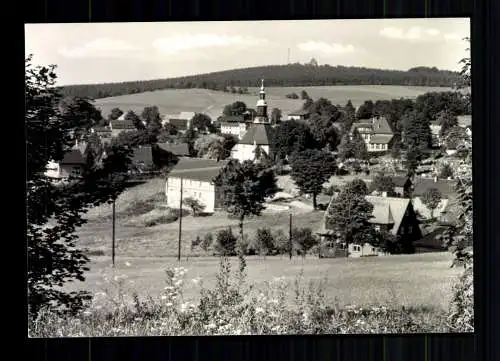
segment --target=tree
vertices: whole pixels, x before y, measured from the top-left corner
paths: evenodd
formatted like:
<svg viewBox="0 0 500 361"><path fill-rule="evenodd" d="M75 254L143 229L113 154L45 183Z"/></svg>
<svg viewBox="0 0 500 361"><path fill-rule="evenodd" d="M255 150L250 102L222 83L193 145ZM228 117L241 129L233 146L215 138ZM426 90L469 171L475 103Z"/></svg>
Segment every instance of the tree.
<svg viewBox="0 0 500 361"><path fill-rule="evenodd" d="M317 147L316 141L308 126L302 122L291 120L290 121L284 122L278 125L273 133L274 141L278 154L278 157L282 159L290 155L294 152L299 152L308 149L313 149Z"/></svg>
<svg viewBox="0 0 500 361"><path fill-rule="evenodd" d="M358 109L356 117L361 120L362 119L369 119L373 117L374 108L374 104L373 101L369 100L363 103Z"/></svg>
<svg viewBox="0 0 500 361"><path fill-rule="evenodd" d="M238 217L239 221L240 239L244 240L243 228L245 217L252 215L259 216L265 207L264 204L267 198L272 197L278 190L276 178L272 170L261 165L248 161L241 163L235 160L231 160L222 170L214 180L214 184L220 188L221 199L221 203L224 209L231 215Z"/></svg>
<svg viewBox="0 0 500 361"><path fill-rule="evenodd" d="M274 248L274 237L270 228L266 227L257 229L256 236L256 246L259 254L265 256L273 252Z"/></svg>
<svg viewBox="0 0 500 361"><path fill-rule="evenodd" d="M87 221L83 217L89 208L115 199L125 187L127 165L130 161L130 153L127 149L110 146L106 158L99 163L90 164L80 178L56 185L44 173L49 160L61 160L66 152L70 150L74 144L74 135L86 130L87 124L76 121L78 115L91 109L87 103L78 102L65 109L59 107L60 92L55 86L56 80L55 65L45 66L33 66L31 54L25 61L25 122L27 141L27 234L28 256L28 311L31 316L36 316L42 307L47 306L62 312L69 311L78 312L91 297L86 291L70 292L63 290L64 284L77 280L83 281L89 260L82 249L78 247L76 229ZM83 106L79 110L77 104Z"/></svg>
<svg viewBox="0 0 500 361"><path fill-rule="evenodd" d="M245 103L241 101L237 101L233 103L225 106L223 110L223 115L226 116L240 116L244 114L247 109L247 107Z"/></svg>
<svg viewBox="0 0 500 361"><path fill-rule="evenodd" d="M218 231L216 235L216 240L215 249L217 253L222 256L231 256L235 255L236 251L237 238L233 233L231 227L227 227L229 228Z"/></svg>
<svg viewBox="0 0 500 361"><path fill-rule="evenodd" d="M157 136L149 129L142 129L144 130L139 130L131 132L121 132L117 137L112 139L110 143L125 147L135 148L139 146L156 144L157 140Z"/></svg>
<svg viewBox="0 0 500 361"><path fill-rule="evenodd" d="M191 126L183 135L182 140L186 143L188 144L188 149L190 157L191 156L196 156L196 151L194 145L197 138L197 134L195 130Z"/></svg>
<svg viewBox="0 0 500 361"><path fill-rule="evenodd" d="M338 147L338 155L339 159L344 160L349 159L355 157L354 145L351 141L349 134L343 134L342 138Z"/></svg>
<svg viewBox="0 0 500 361"><path fill-rule="evenodd" d="M359 237L366 232L368 233L372 226L369 221L372 217L373 205L366 200L364 195L353 192L348 188L344 188L333 201L326 215L327 228L332 230L336 234L340 236L347 245L354 242L363 243L363 237Z"/></svg>
<svg viewBox="0 0 500 361"><path fill-rule="evenodd" d="M381 193L385 192L390 197L392 197L396 195L395 186L395 184L391 176L384 175L384 173L380 172L376 174L370 186L370 192L376 191Z"/></svg>
<svg viewBox="0 0 500 361"><path fill-rule="evenodd" d="M213 237L212 233L207 233L204 237L200 245L200 246L204 252L208 252L213 242Z"/></svg>
<svg viewBox="0 0 500 361"><path fill-rule="evenodd" d="M356 110L352 103L350 99L349 99L346 104L342 110L342 128L344 133L345 133L349 132L352 126L356 119Z"/></svg>
<svg viewBox="0 0 500 361"><path fill-rule="evenodd" d="M445 163L442 167L440 171L439 177L443 179L453 178L453 170L450 164L449 163Z"/></svg>
<svg viewBox="0 0 500 361"><path fill-rule="evenodd" d="M293 242L297 245L299 249L299 253L300 253L304 259L307 253L311 248L319 243L317 239L312 232L311 228L294 228L292 231L292 238Z"/></svg>
<svg viewBox="0 0 500 361"><path fill-rule="evenodd" d="M222 135L223 139L222 143L224 152L221 159L225 159L229 157L231 155L231 151L236 144L238 143L238 139L236 136L229 134L224 134Z"/></svg>
<svg viewBox="0 0 500 361"><path fill-rule="evenodd" d="M430 148L432 144L432 137L430 128L429 119L425 118L422 114L415 110L405 114L403 119L404 135L404 143L406 149L414 149L418 153L419 157L422 157L424 151Z"/></svg>
<svg viewBox="0 0 500 361"><path fill-rule="evenodd" d="M307 121L313 135L317 144L321 148L327 146L332 150L336 149L339 143L340 139L337 128L334 124L334 122L331 117L327 116L322 116L317 113L313 113L313 114Z"/></svg>
<svg viewBox="0 0 500 361"><path fill-rule="evenodd" d="M282 114L281 110L277 108L273 108L271 114L271 119L273 124L278 124L281 122Z"/></svg>
<svg viewBox="0 0 500 361"><path fill-rule="evenodd" d="M108 120L110 121L117 120L120 116L124 114L124 112L120 109L116 107L112 109L111 109L110 113L108 116Z"/></svg>
<svg viewBox="0 0 500 361"><path fill-rule="evenodd" d="M304 110L308 110L306 111L310 110L311 106L315 103L314 102L311 98L307 98L309 99L306 99L302 106L303 111Z"/></svg>
<svg viewBox="0 0 500 361"><path fill-rule="evenodd" d="M215 159L221 155L216 153L218 152L213 150L219 146L222 147L223 139L225 139L221 136L213 134L206 135L202 135L194 141L194 149L198 157L207 157L211 159Z"/></svg>
<svg viewBox="0 0 500 361"><path fill-rule="evenodd" d="M192 210L193 217L197 217L205 208L205 205L204 205L198 200L192 197L188 197L182 202Z"/></svg>
<svg viewBox="0 0 500 361"><path fill-rule="evenodd" d="M309 95L308 94L305 90L302 90L300 96L301 99L304 100L310 99Z"/></svg>
<svg viewBox="0 0 500 361"><path fill-rule="evenodd" d="M440 191L436 188L428 188L422 195L422 201L426 206L427 208L431 210L431 218L434 219L434 211L438 206L441 201L442 197L442 195Z"/></svg>
<svg viewBox="0 0 500 361"><path fill-rule="evenodd" d="M440 123L441 127L439 134L440 137L446 137L447 134L450 129L459 125L458 122L458 118L450 112L446 110L444 110L439 114L438 119Z"/></svg>
<svg viewBox="0 0 500 361"><path fill-rule="evenodd" d="M422 157L421 152L419 151L415 148L409 148L405 153L404 164L409 175L413 175L418 167L420 161Z"/></svg>
<svg viewBox="0 0 500 361"><path fill-rule="evenodd" d="M317 209L317 195L321 193L323 188L323 184L336 172L336 163L334 158L330 153L320 150L314 149L310 149L297 153L293 154L291 161L291 177L302 192L307 194L311 194L313 198L313 205L314 209Z"/></svg>
<svg viewBox="0 0 500 361"><path fill-rule="evenodd" d="M166 122L163 127L164 131L170 135L176 135L178 134L178 130L176 126L168 122Z"/></svg>
<svg viewBox="0 0 500 361"><path fill-rule="evenodd" d="M357 129L355 129L353 133L353 137L351 143L354 157L359 160L367 160L368 158L368 152L365 140L363 139L361 135Z"/></svg>
<svg viewBox="0 0 500 361"><path fill-rule="evenodd" d="M399 136L394 143L392 148L391 149L391 155L393 159L399 159L401 155L401 142L399 138Z"/></svg>
<svg viewBox="0 0 500 361"><path fill-rule="evenodd" d="M362 195L363 196L368 195L369 192L366 183L361 179L357 178L347 183L345 186L346 191L356 194Z"/></svg>
<svg viewBox="0 0 500 361"><path fill-rule="evenodd" d="M136 129L141 130L145 129L145 126L138 115L134 112L131 110L127 112L124 118L126 120L130 121L135 125Z"/></svg>
<svg viewBox="0 0 500 361"><path fill-rule="evenodd" d="M202 242L202 240L198 234L196 237L196 238L191 241L190 248L191 253L193 253L197 246L198 247Z"/></svg>
<svg viewBox="0 0 500 361"><path fill-rule="evenodd" d="M213 126L211 118L207 115L202 113L196 113L191 122L194 129L195 129L200 132L206 132L215 133L215 127Z"/></svg>

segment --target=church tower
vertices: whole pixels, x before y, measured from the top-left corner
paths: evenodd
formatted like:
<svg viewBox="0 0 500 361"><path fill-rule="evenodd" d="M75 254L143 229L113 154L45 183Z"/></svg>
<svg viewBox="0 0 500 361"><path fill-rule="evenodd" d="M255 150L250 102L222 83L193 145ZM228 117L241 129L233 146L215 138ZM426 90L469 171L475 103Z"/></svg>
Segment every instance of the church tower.
<svg viewBox="0 0 500 361"><path fill-rule="evenodd" d="M266 94L264 86L264 79L262 79L261 82L261 86L259 95L259 99L257 102L256 106L256 110L257 114L254 119L254 123L269 124L269 120L267 112L267 109Z"/></svg>

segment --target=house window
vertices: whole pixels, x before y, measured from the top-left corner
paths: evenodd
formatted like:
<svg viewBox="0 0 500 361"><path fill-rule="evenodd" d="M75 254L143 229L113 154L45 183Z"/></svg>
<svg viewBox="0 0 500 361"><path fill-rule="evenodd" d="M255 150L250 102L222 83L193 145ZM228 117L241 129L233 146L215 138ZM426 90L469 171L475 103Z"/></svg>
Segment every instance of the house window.
<svg viewBox="0 0 500 361"><path fill-rule="evenodd" d="M375 231L380 232L380 228L381 230L380 225L375 225L374 227Z"/></svg>
<svg viewBox="0 0 500 361"><path fill-rule="evenodd" d="M358 252L362 251L361 250L361 247L358 245L354 245L353 247L353 251Z"/></svg>
<svg viewBox="0 0 500 361"><path fill-rule="evenodd" d="M76 167L72 169L71 173L73 176L77 176L81 175L81 169L77 167Z"/></svg>

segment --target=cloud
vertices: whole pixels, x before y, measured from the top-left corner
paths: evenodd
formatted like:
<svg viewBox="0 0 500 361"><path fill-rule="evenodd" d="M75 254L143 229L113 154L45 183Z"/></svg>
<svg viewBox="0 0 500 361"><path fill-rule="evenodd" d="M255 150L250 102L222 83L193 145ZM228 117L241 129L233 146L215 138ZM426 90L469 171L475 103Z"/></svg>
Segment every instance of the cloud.
<svg viewBox="0 0 500 361"><path fill-rule="evenodd" d="M404 29L396 27L386 27L380 30L380 35L387 38L392 39L415 41L436 41L443 40L447 41L454 40L458 40L462 38L459 35L455 33L442 34L438 29L434 28L425 28L416 26L409 28L406 32Z"/></svg>
<svg viewBox="0 0 500 361"><path fill-rule="evenodd" d="M70 48L60 48L59 53L64 56L69 58L106 57L121 57L135 52L138 48L122 40L109 38L99 38L83 45Z"/></svg>
<svg viewBox="0 0 500 361"><path fill-rule="evenodd" d="M170 54L177 53L183 51L202 48L233 46L237 45L240 46L257 46L269 42L265 39L256 38L249 36L244 37L240 36L230 36L208 33L204 34L189 35L191 34L176 35L169 37L154 39L153 46L159 53Z"/></svg>
<svg viewBox="0 0 500 361"><path fill-rule="evenodd" d="M350 44L346 45L335 43L331 44L323 42L310 41L301 43L296 46L301 50L308 52L319 52L327 54L336 54L351 53L355 51L354 46Z"/></svg>

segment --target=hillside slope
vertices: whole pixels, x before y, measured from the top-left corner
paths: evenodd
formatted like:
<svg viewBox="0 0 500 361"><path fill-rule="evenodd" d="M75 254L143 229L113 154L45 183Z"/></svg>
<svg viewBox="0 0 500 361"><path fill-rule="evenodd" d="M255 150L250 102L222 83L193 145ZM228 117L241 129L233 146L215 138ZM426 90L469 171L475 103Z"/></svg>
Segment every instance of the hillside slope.
<svg viewBox="0 0 500 361"><path fill-rule="evenodd" d="M430 86L449 87L460 81L459 73L433 68L423 67L413 68L407 71L375 69L357 67L333 66L328 65L316 66L297 64L275 65L245 68L175 78L103 84L76 85L61 87L64 96L75 96L95 98L103 98L173 88L177 89L198 88L217 90L222 90L226 87L252 87L259 86L261 77L265 77L267 86L295 86L299 87L312 86L347 85L388 85L411 86Z"/></svg>

